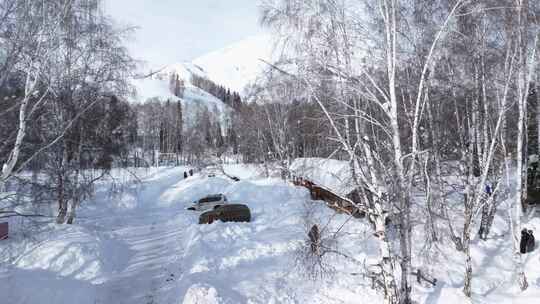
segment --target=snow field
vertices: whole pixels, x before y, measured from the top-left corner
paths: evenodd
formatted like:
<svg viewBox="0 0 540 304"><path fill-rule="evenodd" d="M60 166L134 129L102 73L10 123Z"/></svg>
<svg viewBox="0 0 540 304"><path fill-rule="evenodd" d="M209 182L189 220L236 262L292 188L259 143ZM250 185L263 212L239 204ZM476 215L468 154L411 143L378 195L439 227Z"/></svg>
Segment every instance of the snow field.
<svg viewBox="0 0 540 304"><path fill-rule="evenodd" d="M225 173L242 178L237 183L218 173L216 177L208 177L205 170L185 180L182 173L190 168L153 168L136 170L140 183L129 173L117 170L112 173L114 181L124 191L111 193L112 178L98 184L96 198L82 206L75 225L49 225L30 231L14 230L9 240L0 243L0 303L18 304L51 303L100 303L159 304L182 303L382 303L382 296L371 289L371 282L363 277L364 266L377 261L378 245L368 224L363 220L350 220L346 215L338 215L319 202L311 201L307 190L276 178L266 178L258 165L225 165ZM472 229L474 237L471 249L473 261L473 303L536 303L540 296L540 253L539 249L525 257L525 268L530 287L523 293L518 290L513 275L512 253L506 201L500 206L489 238L486 242L476 238L477 226ZM456 251L448 237L447 225L439 220L438 229L442 240L431 247L420 241L414 243L413 266L427 272L439 281L436 286L414 284L413 297L417 303L470 303L463 295L464 256ZM307 279L297 261L297 251L302 246L307 230L315 222L329 234L346 224L337 236L336 249L356 259L359 264L337 256L330 256L328 261L335 269L334 275L317 281ZM215 223L211 225L197 225L199 212L187 211L192 202L204 196L223 192L231 202L247 204L252 212L252 223ZM462 228L462 219L458 209L461 203L457 193L449 199L450 216L457 230ZM425 214L417 210L413 214L415 240L425 240ZM535 231L539 239L540 219L537 215L530 218L524 226ZM311 208L311 217L305 219L306 210ZM27 227L13 222L15 229ZM322 180L333 181L321 173Z"/></svg>
<svg viewBox="0 0 540 304"><path fill-rule="evenodd" d="M201 173L184 180L183 172L189 168L164 168L139 170L142 184L134 183L129 174L114 172L116 179L124 182L122 193L111 195L107 181L99 184L96 199L81 206L75 226L50 224L34 233L32 239L16 235L1 245L8 245L10 250L1 252L2 269L0 279L0 294L6 295L0 303L73 303L74 299L79 303L283 303L357 303L349 296L356 291L365 294L366 290L358 285L358 278L350 275L347 264L341 261L335 278L326 282L311 282L304 277L294 261L295 253L305 236L305 232L302 216L309 197L307 190L295 187L279 179L263 178L251 170L250 166L232 165L226 168L227 173L246 178L237 183L221 175L211 178ZM225 193L230 201L248 204L252 212L252 223L217 223L210 225L197 225L199 213L185 210L195 200L212 193ZM354 249L360 258L366 249L375 250L373 243L360 239L343 245L343 249ZM369 238L365 223L355 222L348 231ZM311 203L320 218L331 218L332 211L318 203ZM367 291L372 300L380 297L373 292ZM342 222L348 218L338 215ZM342 224L337 220L332 226Z"/></svg>

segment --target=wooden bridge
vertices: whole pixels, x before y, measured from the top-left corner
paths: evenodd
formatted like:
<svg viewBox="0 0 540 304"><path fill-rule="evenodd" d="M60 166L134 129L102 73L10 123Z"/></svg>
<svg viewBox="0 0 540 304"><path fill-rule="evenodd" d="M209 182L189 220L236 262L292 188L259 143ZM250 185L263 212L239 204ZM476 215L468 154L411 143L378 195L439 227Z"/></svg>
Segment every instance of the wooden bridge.
<svg viewBox="0 0 540 304"><path fill-rule="evenodd" d="M310 192L311 198L314 200L321 200L325 202L327 206L338 212L348 214L358 218L361 218L365 216L365 211L358 208L358 204L355 204L351 199L342 196L323 186L318 185L308 179L294 175L292 175L292 182L295 186L299 186L307 188Z"/></svg>

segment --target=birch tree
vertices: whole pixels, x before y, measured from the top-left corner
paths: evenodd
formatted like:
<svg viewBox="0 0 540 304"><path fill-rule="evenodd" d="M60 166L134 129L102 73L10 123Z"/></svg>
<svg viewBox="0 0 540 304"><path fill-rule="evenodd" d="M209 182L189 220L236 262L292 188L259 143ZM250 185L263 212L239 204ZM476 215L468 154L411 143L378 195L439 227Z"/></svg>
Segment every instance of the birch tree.
<svg viewBox="0 0 540 304"><path fill-rule="evenodd" d="M526 144L524 143L527 121L527 103L530 91L530 85L533 79L536 70L538 43L540 32L538 28L538 24L533 24L532 31L532 45L527 41L530 39L529 32L530 28L529 19L530 14L528 1L524 0L515 0L516 11L515 13L516 17L515 45L517 61L517 68L515 80L517 87L516 95L518 107L518 132L516 140L516 193L511 215L512 219L514 252L514 261L519 285L522 291L528 288L528 284L523 267L523 263L519 248L523 210L526 206L525 201L527 194L527 167L523 165L528 162L526 150Z"/></svg>
<svg viewBox="0 0 540 304"><path fill-rule="evenodd" d="M8 50L3 65L2 85L6 82L9 76L15 74L22 74L24 78L24 92L20 102L16 138L8 158L2 165L0 179L0 192L5 191L5 183L11 177L20 157L21 148L27 132L27 120L30 113L34 112L49 94L49 90L39 91L42 87L43 76L45 63L49 58L58 44L60 37L57 32L66 9L71 1L64 1L45 2L35 1L7 1L2 8L2 25L10 27L8 37L3 43L3 48ZM38 100L31 105L31 100Z"/></svg>
<svg viewBox="0 0 540 304"><path fill-rule="evenodd" d="M399 294L395 289L397 279L393 274L388 276L388 290L395 290L387 299L391 302L409 303L411 288L409 281L412 257L411 197L414 180L417 174L417 157L420 152L419 139L419 127L423 118L429 72L436 64L437 49L447 30L447 26L464 2L459 0L451 7L436 32L428 39L428 49L420 63L421 69L411 81L417 83L409 94L412 101L412 126L406 130L411 138L404 142L404 127L400 118L404 99L398 93L399 79L403 74L405 58L402 53L409 45L404 42L403 31L407 18L401 13L406 5L404 1L378 1L372 7L371 3L353 4L347 1L308 1L304 3L289 1L267 4L264 21L272 25L283 35L289 35L296 43L292 48L294 53L299 55L295 61L302 79L314 99L326 115L339 143L349 156L351 167L360 188L370 192L362 197L374 210L373 217L382 219L389 210L397 211L395 219L399 225L400 279ZM321 79L327 83L332 83L333 96L329 103L317 97L320 90L311 79ZM383 229L376 224L381 242L381 256L389 258L388 266L394 262L386 253L391 251ZM359 52L367 64L357 64L358 58L353 58L353 54ZM366 55L362 47L366 46L373 48ZM380 184L392 185L383 191ZM372 30L381 35L371 35L368 30ZM370 24L381 25L371 29ZM393 267L383 267L389 271Z"/></svg>
<svg viewBox="0 0 540 304"><path fill-rule="evenodd" d="M20 86L24 88L19 106L16 133L10 153L2 167L0 186L4 187L6 181L11 177L18 174L39 155L45 165L57 171L48 188L56 190L59 209L59 223L63 222L70 202L69 222L73 221L76 208L88 193L96 177L84 177L81 156L84 144L91 142L85 128L84 120L88 121L89 114L101 103L113 102L115 96L123 96L130 90L127 81L135 64L121 43L126 30L115 28L99 7L101 1L89 0L19 1L13 0L13 6L1 7L9 11L6 38L3 47L8 50L19 48L20 52L7 52L14 55L5 58L11 62L5 65L9 76L1 75L9 80L24 78ZM29 121L39 118L44 123L39 125L44 129L32 130L40 136L39 146L30 147L25 141L29 128ZM51 166L59 153L63 161L57 166ZM104 124L97 124L93 127L97 129Z"/></svg>

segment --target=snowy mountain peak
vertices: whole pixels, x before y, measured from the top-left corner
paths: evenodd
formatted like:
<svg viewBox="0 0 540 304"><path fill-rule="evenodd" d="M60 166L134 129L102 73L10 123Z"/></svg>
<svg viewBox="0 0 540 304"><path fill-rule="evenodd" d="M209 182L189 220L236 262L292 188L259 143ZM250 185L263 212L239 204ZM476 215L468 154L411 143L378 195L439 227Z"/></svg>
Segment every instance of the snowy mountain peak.
<svg viewBox="0 0 540 304"><path fill-rule="evenodd" d="M243 94L246 87L250 84L256 81L263 71L266 65L263 61L271 61L273 41L269 35L264 34L250 37L219 50L211 52L196 59L191 62L184 62L168 65L152 75L151 79L157 79L168 83L173 75L177 75L186 85L190 86L193 75L209 79L215 83L233 91Z"/></svg>
<svg viewBox="0 0 540 304"><path fill-rule="evenodd" d="M185 83L189 83L193 74L198 76L208 78L206 71L201 67L197 65L190 62L183 62L169 65L164 68L155 75L154 78L159 78L165 80L169 80L172 75L178 75L180 79L184 80Z"/></svg>
<svg viewBox="0 0 540 304"><path fill-rule="evenodd" d="M269 61L272 57L273 44L270 35L262 34L261 35L253 36L219 50L204 55L194 60L191 64L192 67L200 68L209 79L219 84L229 88L242 94L246 86L255 81L265 68L265 64L262 60Z"/></svg>
<svg viewBox="0 0 540 304"><path fill-rule="evenodd" d="M220 113L221 120L224 121L232 109L218 98L192 83L193 75L206 78L223 87L242 94L247 86L255 81L263 71L265 67L264 61L270 61L272 57L272 38L268 35L259 35L248 38L217 51L212 52L198 58L191 62L183 62L169 65L156 72L146 74L151 76L133 81L137 93L134 99L138 102L144 102L151 99L155 99L163 101L170 100L174 101L180 99L185 106L197 105L197 108L206 107L209 111L216 110ZM171 81L177 75L183 81L185 88L183 98L178 98L171 90Z"/></svg>

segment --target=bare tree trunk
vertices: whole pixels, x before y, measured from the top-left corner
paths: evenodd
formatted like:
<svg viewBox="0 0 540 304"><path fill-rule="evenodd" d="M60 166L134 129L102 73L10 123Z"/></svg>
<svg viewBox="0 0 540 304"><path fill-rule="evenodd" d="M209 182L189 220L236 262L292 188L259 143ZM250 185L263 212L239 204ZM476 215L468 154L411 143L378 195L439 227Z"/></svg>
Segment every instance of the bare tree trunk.
<svg viewBox="0 0 540 304"><path fill-rule="evenodd" d="M483 233L484 234L483 239L486 240L490 233L491 228L493 225L494 218L497 210L496 195L494 194L493 202L490 205L489 211L487 215L487 221L484 228Z"/></svg>
<svg viewBox="0 0 540 304"><path fill-rule="evenodd" d="M523 215L523 172L524 168L523 164L524 160L523 158L524 150L523 152L524 144L523 145L526 104L526 100L523 100L520 93L518 103L518 131L516 147L516 190L513 207L512 217L514 241L514 261L518 278L518 282L522 291L528 288L528 283L524 273L521 255L519 251L519 242L521 227L521 219ZM522 81L518 81L519 90L522 94ZM523 75L520 71L519 75Z"/></svg>
<svg viewBox="0 0 540 304"><path fill-rule="evenodd" d="M528 14L528 2L523 0L516 0L518 24L517 35L517 57L518 62L517 79L518 111L519 111L518 126L517 151L516 162L517 160L516 173L517 182L512 217L512 222L514 245L514 262L520 288L525 291L528 287L528 284L523 267L522 257L519 250L519 244L521 229L521 221L523 216L524 196L523 190L526 190L526 184L524 189L523 181L524 171L526 180L526 165L524 168L524 161L526 164L527 159L524 154L526 145L524 143L524 139L526 135L527 113L527 104L529 93L530 83L536 68L536 49L539 39L538 37L539 33L537 28L536 33L530 58L527 58L528 50L527 36L528 24L527 14Z"/></svg>
<svg viewBox="0 0 540 304"><path fill-rule="evenodd" d="M27 121L27 110L31 95L34 91L36 80L32 78L30 72L27 73L26 81L25 96L22 101L19 111L19 124L18 126L16 140L8 159L7 162L2 165L0 177L0 192L6 192L6 181L11 175L18 161L22 143L26 135Z"/></svg>
<svg viewBox="0 0 540 304"><path fill-rule="evenodd" d="M537 102L536 107L536 113L537 133L537 156L540 157L540 72L535 73L537 76L535 81L536 85L536 86L535 90L537 99L536 102ZM540 158L539 161L540 163Z"/></svg>
<svg viewBox="0 0 540 304"><path fill-rule="evenodd" d="M65 218L67 214L68 207L67 184L67 180L68 152L67 153L68 147L64 144L64 149L60 167L57 174L57 197L59 210L56 222L58 224L62 224L65 222Z"/></svg>
<svg viewBox="0 0 540 304"><path fill-rule="evenodd" d="M488 224L490 211L492 206L485 204L482 208L482 213L481 217L480 226L478 234L480 239L485 241L486 240L487 240L488 233L487 232L488 228Z"/></svg>
<svg viewBox="0 0 540 304"><path fill-rule="evenodd" d="M410 303L410 296L411 288L409 285L409 275L411 267L411 258L410 235L412 227L410 221L410 208L404 172L401 136L401 130L398 119L398 102L396 90L397 60L397 21L396 16L397 4L395 0L389 0L381 2L381 10L385 21L386 47L385 46L386 54L390 110L389 114L393 148L394 166L394 172L397 180L396 184L397 204L400 210L398 221L400 226L399 231L401 261L400 263L401 273L400 304L406 304Z"/></svg>
<svg viewBox="0 0 540 304"><path fill-rule="evenodd" d="M427 218L425 226L428 237L428 242L436 242L438 238L437 235L437 231L435 221L435 216L433 208L433 203L434 201L432 191L432 186L431 179L429 175L428 168L427 170L429 160L426 159L424 167L424 177L426 181L426 196L425 194L426 199L427 213Z"/></svg>
<svg viewBox="0 0 540 304"><path fill-rule="evenodd" d="M471 297L472 293L472 264L470 250L470 230L469 228L466 233L463 234L468 238L464 240L464 252L466 257L465 260L465 268L464 285L463 290L464 294L468 297ZM468 229L470 224L470 219L466 220L466 224L465 225Z"/></svg>
<svg viewBox="0 0 540 304"><path fill-rule="evenodd" d="M375 218L374 216L375 226L375 235L379 240L379 246L381 261L382 278L384 283L385 299L385 303L391 304L395 304L399 303L399 296L394 277L394 266L393 262L394 260L391 255L390 248L390 244L387 239L385 217L381 201L379 199L375 199L374 204Z"/></svg>
<svg viewBox="0 0 540 304"><path fill-rule="evenodd" d="M464 215L464 223L462 235L463 251L465 255L465 264L464 285L463 292L467 297L471 297L472 291L472 266L470 253L471 227L473 217L474 197L475 193L472 193L471 184L473 179L475 167L474 160L475 157L474 152L474 148L476 136L476 132L472 129L476 128L474 117L472 120L472 126L469 130L469 137L472 142L466 149L466 171L465 169L466 179L464 201L465 214Z"/></svg>
<svg viewBox="0 0 540 304"><path fill-rule="evenodd" d="M82 128L79 128L78 141L77 147L74 153L74 157L72 161L75 167L73 180L72 184L72 192L69 209L68 216L66 223L69 224L73 224L76 213L76 208L80 205L81 199L81 190L82 185L81 180L81 164L80 159L81 161L82 145L83 141L82 136Z"/></svg>

